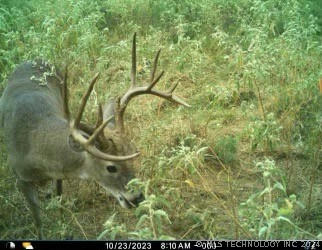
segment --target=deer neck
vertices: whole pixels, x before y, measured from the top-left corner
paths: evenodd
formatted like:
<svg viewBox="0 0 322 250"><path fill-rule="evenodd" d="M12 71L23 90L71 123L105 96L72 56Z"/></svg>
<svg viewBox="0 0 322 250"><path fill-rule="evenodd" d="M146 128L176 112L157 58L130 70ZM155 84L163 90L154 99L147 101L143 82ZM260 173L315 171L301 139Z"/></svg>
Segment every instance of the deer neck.
<svg viewBox="0 0 322 250"><path fill-rule="evenodd" d="M84 168L86 155L85 151L76 151L71 148L69 139L70 133L68 122L64 118L49 117L39 124L38 128L31 132L29 138L29 144L33 145L27 157L32 161L37 162L41 162L43 168L47 168L48 175L55 175L66 178L77 176L79 172L82 172L82 168ZM38 159L40 155L42 159ZM51 176L56 180L55 176Z"/></svg>

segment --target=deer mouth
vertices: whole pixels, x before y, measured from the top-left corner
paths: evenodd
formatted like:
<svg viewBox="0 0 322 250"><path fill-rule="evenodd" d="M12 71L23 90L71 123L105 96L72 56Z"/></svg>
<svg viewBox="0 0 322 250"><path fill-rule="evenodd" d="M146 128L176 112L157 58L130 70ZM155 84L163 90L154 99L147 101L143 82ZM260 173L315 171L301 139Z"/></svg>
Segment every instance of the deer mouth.
<svg viewBox="0 0 322 250"><path fill-rule="evenodd" d="M141 201L142 202L144 199L144 195L141 193L120 193L118 196L118 200L121 206L128 209L131 208L137 207Z"/></svg>
<svg viewBox="0 0 322 250"><path fill-rule="evenodd" d="M135 192L124 189L126 188L116 189L115 188L113 189L109 188L105 185L101 185L116 198L121 206L121 207L129 209L132 208L137 207L141 201L142 202L145 198L144 195L140 192Z"/></svg>

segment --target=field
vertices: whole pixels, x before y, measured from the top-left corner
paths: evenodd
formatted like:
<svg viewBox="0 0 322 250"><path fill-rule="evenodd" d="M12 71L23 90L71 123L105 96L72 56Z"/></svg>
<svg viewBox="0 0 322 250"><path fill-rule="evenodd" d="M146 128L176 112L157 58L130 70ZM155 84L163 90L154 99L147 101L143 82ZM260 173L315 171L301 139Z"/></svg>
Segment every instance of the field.
<svg viewBox="0 0 322 250"><path fill-rule="evenodd" d="M130 84L132 35L137 31L138 81L142 85L149 76L155 53L161 48L158 71L165 70L165 74L156 88L166 90L177 84L176 94L190 104L190 109L152 96L142 96L131 103L126 114L126 129L142 155L135 161L136 177L129 185L144 192L146 199L138 208L125 210L94 181L65 180L63 197L48 197L54 186L51 182L46 189L40 192L44 233L48 239L276 239L322 239L322 0L126 0L30 0L0 0L0 72L1 94L7 83L6 78L20 62L36 58L43 58L62 69L68 64L72 111L76 110L91 78L100 71L100 78L89 100L84 117L85 122L95 124L97 105L125 92ZM37 231L23 197L17 190L15 176L7 165L7 150L0 136L0 239L37 239Z"/></svg>

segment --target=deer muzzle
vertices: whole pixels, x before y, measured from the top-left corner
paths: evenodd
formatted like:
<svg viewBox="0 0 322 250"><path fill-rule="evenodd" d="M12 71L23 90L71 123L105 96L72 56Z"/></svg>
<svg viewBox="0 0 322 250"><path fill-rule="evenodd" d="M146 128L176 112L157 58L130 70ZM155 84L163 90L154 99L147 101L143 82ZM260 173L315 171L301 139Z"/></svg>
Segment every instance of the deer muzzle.
<svg viewBox="0 0 322 250"><path fill-rule="evenodd" d="M145 199L143 194L140 192L133 193L127 192L123 192L118 194L117 198L121 206L125 208L133 208L138 206L140 202L141 202Z"/></svg>

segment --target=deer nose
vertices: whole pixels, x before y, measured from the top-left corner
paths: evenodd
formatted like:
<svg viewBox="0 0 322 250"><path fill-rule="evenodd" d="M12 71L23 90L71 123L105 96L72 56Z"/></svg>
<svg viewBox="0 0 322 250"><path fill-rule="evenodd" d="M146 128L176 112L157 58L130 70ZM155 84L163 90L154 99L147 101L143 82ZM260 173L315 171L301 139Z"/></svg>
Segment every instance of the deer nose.
<svg viewBox="0 0 322 250"><path fill-rule="evenodd" d="M132 201L132 203L136 206L138 206L140 202L144 201L145 199L144 195L142 194L144 193L138 193Z"/></svg>

